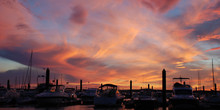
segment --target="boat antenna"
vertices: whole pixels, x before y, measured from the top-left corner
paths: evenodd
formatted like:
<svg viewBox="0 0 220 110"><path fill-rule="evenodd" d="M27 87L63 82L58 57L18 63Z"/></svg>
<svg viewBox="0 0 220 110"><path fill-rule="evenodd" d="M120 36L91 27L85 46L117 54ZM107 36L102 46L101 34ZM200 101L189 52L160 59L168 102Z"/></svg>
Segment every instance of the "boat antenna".
<svg viewBox="0 0 220 110"><path fill-rule="evenodd" d="M179 79L182 84L182 80L185 79L191 79L189 78L184 78L180 76L179 78L173 78L173 81L175 79Z"/></svg>
<svg viewBox="0 0 220 110"><path fill-rule="evenodd" d="M215 88L215 84L214 73L213 60L212 58L212 70L213 82L213 88Z"/></svg>

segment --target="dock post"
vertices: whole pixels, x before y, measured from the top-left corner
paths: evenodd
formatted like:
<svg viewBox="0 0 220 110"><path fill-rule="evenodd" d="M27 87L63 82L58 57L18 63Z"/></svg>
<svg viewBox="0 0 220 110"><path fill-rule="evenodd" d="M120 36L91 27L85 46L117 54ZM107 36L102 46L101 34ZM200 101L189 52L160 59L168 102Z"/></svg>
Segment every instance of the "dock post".
<svg viewBox="0 0 220 110"><path fill-rule="evenodd" d="M130 80L130 98L132 98L132 80Z"/></svg>
<svg viewBox="0 0 220 110"><path fill-rule="evenodd" d="M56 92L58 89L58 78L56 81Z"/></svg>
<svg viewBox="0 0 220 110"><path fill-rule="evenodd" d="M166 110L166 71L167 70L163 69L162 74L162 95L163 101L162 99L163 105L163 110Z"/></svg>
<svg viewBox="0 0 220 110"><path fill-rule="evenodd" d="M203 86L203 93L205 90L205 86Z"/></svg>
<svg viewBox="0 0 220 110"><path fill-rule="evenodd" d="M10 90L10 80L7 80L7 89Z"/></svg>
<svg viewBox="0 0 220 110"><path fill-rule="evenodd" d="M28 83L28 90L30 90L30 83Z"/></svg>
<svg viewBox="0 0 220 110"><path fill-rule="evenodd" d="M214 87L215 91L215 95L217 95L217 89L216 82L214 85L215 89Z"/></svg>
<svg viewBox="0 0 220 110"><path fill-rule="evenodd" d="M152 89L153 91L153 87L152 85Z"/></svg>
<svg viewBox="0 0 220 110"><path fill-rule="evenodd" d="M80 92L82 92L82 80L80 80Z"/></svg>
<svg viewBox="0 0 220 110"><path fill-rule="evenodd" d="M150 88L150 84L148 84L148 91Z"/></svg>
<svg viewBox="0 0 220 110"><path fill-rule="evenodd" d="M46 70L46 87L48 90L49 86L50 75L50 71L48 67Z"/></svg>

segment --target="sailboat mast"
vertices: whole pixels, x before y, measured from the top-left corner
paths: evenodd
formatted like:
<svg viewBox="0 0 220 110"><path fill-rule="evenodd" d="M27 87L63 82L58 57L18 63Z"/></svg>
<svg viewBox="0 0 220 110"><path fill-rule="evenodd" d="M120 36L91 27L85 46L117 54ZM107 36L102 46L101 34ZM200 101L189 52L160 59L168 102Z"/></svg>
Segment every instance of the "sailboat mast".
<svg viewBox="0 0 220 110"><path fill-rule="evenodd" d="M29 75L28 82L28 89L30 89L31 78L32 66L32 62L33 50L31 50L31 55L30 58L29 63L28 67L29 65L28 69L28 73L27 74Z"/></svg>
<svg viewBox="0 0 220 110"><path fill-rule="evenodd" d="M215 84L214 73L213 60L212 58L212 70L213 82L213 88L215 88Z"/></svg>
<svg viewBox="0 0 220 110"><path fill-rule="evenodd" d="M32 62L33 50L31 52L30 63L29 61L30 65L29 63L30 69L29 82L28 81L29 85L31 83L31 79L32 67Z"/></svg>

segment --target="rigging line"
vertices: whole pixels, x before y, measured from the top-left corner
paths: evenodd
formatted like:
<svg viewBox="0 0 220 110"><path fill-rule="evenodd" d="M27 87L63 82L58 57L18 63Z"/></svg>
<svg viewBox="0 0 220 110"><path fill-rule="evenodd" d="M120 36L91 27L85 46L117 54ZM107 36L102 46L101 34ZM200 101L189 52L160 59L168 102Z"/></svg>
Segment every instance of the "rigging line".
<svg viewBox="0 0 220 110"><path fill-rule="evenodd" d="M29 79L29 83L28 81L29 85L31 83L31 79L32 69L32 60L33 54L33 50L31 50L31 55L29 63L30 68Z"/></svg>

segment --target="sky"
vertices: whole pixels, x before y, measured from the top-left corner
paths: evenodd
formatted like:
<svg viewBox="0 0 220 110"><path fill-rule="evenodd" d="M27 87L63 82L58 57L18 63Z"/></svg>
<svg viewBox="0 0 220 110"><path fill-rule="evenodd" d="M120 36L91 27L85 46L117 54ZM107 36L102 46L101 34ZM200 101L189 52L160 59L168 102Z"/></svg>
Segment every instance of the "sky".
<svg viewBox="0 0 220 110"><path fill-rule="evenodd" d="M33 50L33 56L32 60L33 68L32 84L36 84L36 75L45 74L45 68L50 68L53 79L62 79L63 82L68 81L69 85L76 86L81 78L87 87L97 87L102 83L112 83L117 85L123 89L129 88L129 81L132 80L134 88L146 88L148 83L156 89L161 89L162 77L162 70L166 68L167 74L167 88L172 90L173 77L187 77L191 79L187 82L194 88L198 85L198 73L200 74L201 84L208 90L212 88L212 60L213 58L215 81L220 90L220 59L220 0L0 0L0 77L0 84L5 85L7 79L13 80L16 78L20 79L25 74L30 57L31 50Z"/></svg>

